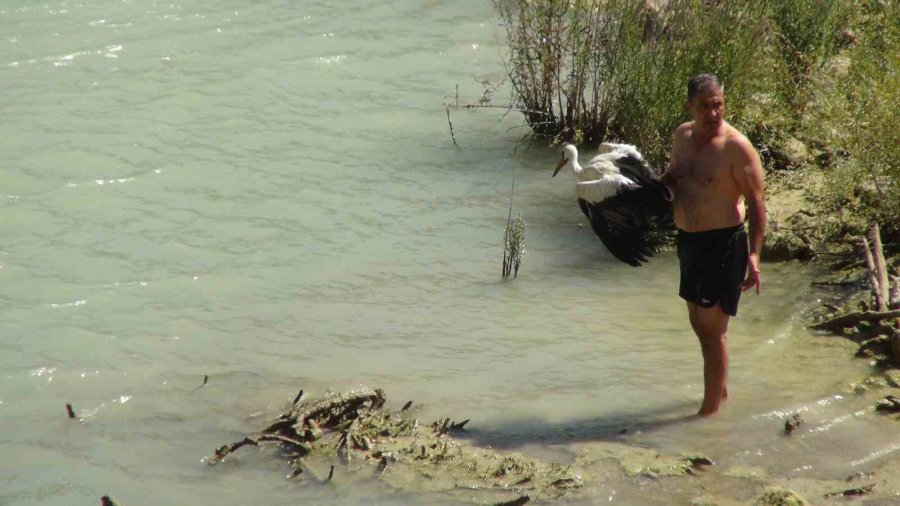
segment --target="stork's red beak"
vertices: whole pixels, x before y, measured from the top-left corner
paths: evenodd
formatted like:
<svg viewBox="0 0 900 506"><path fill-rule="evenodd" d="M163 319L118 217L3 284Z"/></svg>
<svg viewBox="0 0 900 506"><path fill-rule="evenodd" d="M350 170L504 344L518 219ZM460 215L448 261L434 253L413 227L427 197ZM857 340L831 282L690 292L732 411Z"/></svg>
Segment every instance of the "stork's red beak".
<svg viewBox="0 0 900 506"><path fill-rule="evenodd" d="M566 164L568 160L567 160L563 157L561 157L555 170L552 176L553 177L555 177L562 167Z"/></svg>

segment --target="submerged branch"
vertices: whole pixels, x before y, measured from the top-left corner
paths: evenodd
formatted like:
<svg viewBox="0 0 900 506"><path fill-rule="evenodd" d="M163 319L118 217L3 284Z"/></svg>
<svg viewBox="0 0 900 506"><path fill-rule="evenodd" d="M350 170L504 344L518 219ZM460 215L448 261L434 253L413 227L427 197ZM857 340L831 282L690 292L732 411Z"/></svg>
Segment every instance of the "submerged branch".
<svg viewBox="0 0 900 506"><path fill-rule="evenodd" d="M862 322L870 322L900 318L900 310L893 310L889 311L869 311L853 312L846 314L810 326L810 328L821 330L838 330L844 328L850 327Z"/></svg>

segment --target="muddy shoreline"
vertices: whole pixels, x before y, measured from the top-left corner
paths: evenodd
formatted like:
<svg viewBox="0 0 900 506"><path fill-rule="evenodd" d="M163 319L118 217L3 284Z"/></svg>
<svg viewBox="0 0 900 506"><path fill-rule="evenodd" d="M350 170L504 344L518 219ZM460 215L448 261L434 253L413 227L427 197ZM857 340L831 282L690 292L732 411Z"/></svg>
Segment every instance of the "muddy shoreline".
<svg viewBox="0 0 900 506"><path fill-rule="evenodd" d="M543 460L521 452L501 451L475 443L466 434L467 420L439 419L431 423L420 423L417 403L393 401L380 389L362 388L312 401L297 397L294 403L258 433L218 448L204 461L213 466L229 466L234 458L244 466L260 459L281 461L281 475L304 486L358 487L373 483L402 495L413 494L435 504L481 504L506 505L567 503L588 504L614 499L605 495L611 486L618 490L620 504L654 504L659 497L669 497L670 504L723 505L839 504L849 497L863 496L874 505L900 496L900 462L890 458L875 468L839 479L823 480L772 476L763 468L720 464L701 454L667 454L632 443L626 435L620 440L599 440L573 444L574 457L563 462ZM875 399L886 389L900 387L900 374L885 373L876 381L865 379L862 386L849 384L847 393ZM782 430L778 421L772 420L773 433ZM784 437L791 437L785 423ZM898 423L885 417L884 423Z"/></svg>
<svg viewBox="0 0 900 506"><path fill-rule="evenodd" d="M654 504L660 497L668 497L672 504L723 505L842 504L850 498L862 498L864 504L884 504L900 499L900 460L882 457L865 471L832 480L774 475L762 468L717 463L705 455L665 453L641 446L624 431L619 437L571 444L572 455L557 462L524 453L493 449L467 436L466 419L419 420L418 402L401 406L380 390L364 389L306 402L301 391L289 408L260 432L216 449L206 463L228 466L230 459L281 459L288 480L350 488L373 482L403 495L413 494L439 504L487 504L506 505L567 503L590 504L614 500L604 495L610 486L620 491L618 503ZM806 326L863 303L868 296L864 267L851 245L829 242L821 224L829 224L804 197L804 190L777 177L769 193L770 236L762 258L768 262L812 262L824 273L807 293L817 301ZM900 414L879 411L877 405L886 398L900 395L900 373L884 355L885 350L861 345L860 352L845 359L870 361L870 375L847 381L841 390L870 406L864 415L884 424L900 424ZM787 436L805 421L796 412L772 420L772 433ZM871 329L863 328L842 335L860 344L871 340ZM821 331L822 339L834 339L835 332Z"/></svg>
<svg viewBox="0 0 900 506"><path fill-rule="evenodd" d="M420 402L401 404L380 390L364 388L308 402L300 392L284 413L256 433L216 449L205 461L209 464L228 466L231 459L277 459L283 462L286 478L306 484L351 487L374 483L405 496L411 494L439 504L485 504L508 505L560 503L590 504L614 500L604 495L610 486L620 491L618 503L654 504L660 497L668 497L672 504L723 505L840 504L853 497L862 498L865 504L883 504L900 499L900 460L885 458L862 472L835 479L816 479L775 475L763 468L724 464L719 465L707 456L689 453L668 454L638 444L624 428L619 437L570 444L571 456L554 461L519 452L494 449L467 435L467 420L447 417L432 421L418 419ZM850 308L865 305L869 295L865 267L851 243L829 239L827 228L835 229L834 219L820 215L806 197L808 190L786 174L774 174L768 196L769 231L763 262L809 262L822 273L807 292L817 307L807 316L806 327ZM885 348L872 345L873 334L880 329L863 326L838 334L860 344L860 352L845 359L870 361L871 374L847 381L841 390L870 406L865 413L885 424L900 424L900 415L876 408L885 399L900 395L900 373ZM805 422L800 415L787 413L772 422L772 433L787 437ZM835 339L836 332L820 331L822 339ZM899 260L894 256L887 263L895 267Z"/></svg>

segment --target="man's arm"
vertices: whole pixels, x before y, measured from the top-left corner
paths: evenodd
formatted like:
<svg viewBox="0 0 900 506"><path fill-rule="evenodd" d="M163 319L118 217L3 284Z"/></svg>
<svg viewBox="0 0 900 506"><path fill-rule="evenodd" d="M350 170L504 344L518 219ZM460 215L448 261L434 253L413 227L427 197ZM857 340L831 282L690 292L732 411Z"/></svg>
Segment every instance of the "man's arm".
<svg viewBox="0 0 900 506"><path fill-rule="evenodd" d="M689 126L689 124L682 124L674 131L672 139L672 148L670 154L669 162L667 168L661 177L661 181L669 190L674 197L675 183L675 179L674 172L677 166L677 162L676 158L679 151L678 147L682 141L685 131Z"/></svg>
<svg viewBox="0 0 900 506"><path fill-rule="evenodd" d="M763 171L759 155L750 142L741 135L734 144L736 150L733 168L734 176L747 205L750 220L749 235L750 252L747 276L742 286L743 290L751 289L755 284L757 295L760 291L759 257L763 246L766 225L766 212L764 198L764 192Z"/></svg>

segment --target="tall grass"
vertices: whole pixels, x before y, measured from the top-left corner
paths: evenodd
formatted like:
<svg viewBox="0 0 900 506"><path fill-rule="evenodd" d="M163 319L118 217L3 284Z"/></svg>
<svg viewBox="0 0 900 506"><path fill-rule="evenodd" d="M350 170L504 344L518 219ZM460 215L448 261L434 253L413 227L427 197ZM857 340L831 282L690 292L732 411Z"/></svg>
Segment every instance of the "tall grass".
<svg viewBox="0 0 900 506"><path fill-rule="evenodd" d="M753 73L748 69L749 63L759 61L769 29L758 21L764 18L767 2L758 0L701 1L697 0L671 0L659 9L644 0L496 0L495 5L506 26L510 52L507 67L520 109L525 111L526 120L536 134L562 141L597 143L611 138L638 144L651 163L660 164L666 159L671 132L684 118L683 107L686 83L690 76L703 72L715 72L727 88L729 112L739 113L754 88Z"/></svg>
<svg viewBox="0 0 900 506"><path fill-rule="evenodd" d="M552 140L591 144L614 139L637 145L656 168L667 162L673 129L688 118L683 109L686 81L700 72L715 72L725 87L727 120L747 134L767 161L786 137L796 137L810 145L827 174L819 198L828 209L852 210L869 220L880 220L884 233L900 239L900 144L898 137L900 38L900 0L495 0L496 9L505 24L510 52L506 63L516 103L535 134Z"/></svg>
<svg viewBox="0 0 900 506"><path fill-rule="evenodd" d="M803 131L820 142L828 160L824 178L825 184L820 190L819 197L826 208L846 214L855 215L863 220L880 222L883 234L890 240L900 239L900 121L900 25L900 2L873 3L862 11L858 29L859 43L846 51L836 63L813 78L815 92L811 95L809 108L801 125Z"/></svg>
<svg viewBox="0 0 900 506"><path fill-rule="evenodd" d="M858 3L846 0L790 0L771 2L768 17L773 23L776 31L773 41L781 57L779 63L784 66L785 79L773 83L782 95L785 103L795 107L795 112L801 115L808 99L808 84L812 75L823 67L831 56L835 55L847 41L841 35Z"/></svg>

